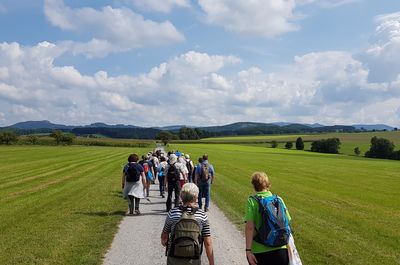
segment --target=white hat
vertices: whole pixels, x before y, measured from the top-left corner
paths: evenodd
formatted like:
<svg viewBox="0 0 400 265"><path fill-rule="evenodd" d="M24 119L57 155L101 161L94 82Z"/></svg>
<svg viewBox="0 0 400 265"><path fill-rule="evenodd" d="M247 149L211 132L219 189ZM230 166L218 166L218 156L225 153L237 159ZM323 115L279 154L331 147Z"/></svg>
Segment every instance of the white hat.
<svg viewBox="0 0 400 265"><path fill-rule="evenodd" d="M189 154L186 154L185 157L186 159L190 159L190 158Z"/></svg>
<svg viewBox="0 0 400 265"><path fill-rule="evenodd" d="M175 154L171 154L169 157L169 161L172 165L173 164L177 162L177 156Z"/></svg>

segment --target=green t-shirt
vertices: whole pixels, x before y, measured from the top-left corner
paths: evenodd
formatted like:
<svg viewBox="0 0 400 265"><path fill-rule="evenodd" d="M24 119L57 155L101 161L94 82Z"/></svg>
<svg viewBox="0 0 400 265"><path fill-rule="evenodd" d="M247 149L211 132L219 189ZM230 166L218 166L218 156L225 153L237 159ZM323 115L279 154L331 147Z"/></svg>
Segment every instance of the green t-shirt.
<svg viewBox="0 0 400 265"><path fill-rule="evenodd" d="M262 222L260 213L259 212L259 206L257 201L253 198L249 197L247 201L246 213L245 217L245 221L254 221L254 222L257 229L258 231L261 226L261 222ZM285 245L281 247L273 248L259 243L253 240L251 249L253 253L261 253L275 250L279 249L286 248L286 245ZM257 192L257 196L261 196L263 198L268 197L274 195L269 191L265 191L267 192ZM291 218L289 213L283 201L282 199L282 201L285 207L287 216L290 222Z"/></svg>

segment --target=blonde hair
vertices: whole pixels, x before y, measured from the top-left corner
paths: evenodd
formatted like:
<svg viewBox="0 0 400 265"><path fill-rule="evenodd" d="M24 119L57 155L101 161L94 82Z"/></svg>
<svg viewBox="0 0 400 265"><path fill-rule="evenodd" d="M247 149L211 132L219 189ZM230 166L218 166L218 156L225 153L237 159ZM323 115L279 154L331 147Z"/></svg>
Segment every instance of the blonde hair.
<svg viewBox="0 0 400 265"><path fill-rule="evenodd" d="M269 189L271 185L269 178L265 172L255 172L252 174L252 178L251 182L256 192L259 192L265 190L269 190Z"/></svg>

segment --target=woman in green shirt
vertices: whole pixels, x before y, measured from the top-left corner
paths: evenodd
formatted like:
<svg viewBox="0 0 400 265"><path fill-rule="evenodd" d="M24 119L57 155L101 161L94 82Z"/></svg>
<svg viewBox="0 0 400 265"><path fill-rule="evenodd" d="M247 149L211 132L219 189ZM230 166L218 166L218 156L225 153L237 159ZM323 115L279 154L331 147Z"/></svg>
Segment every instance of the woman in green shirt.
<svg viewBox="0 0 400 265"><path fill-rule="evenodd" d="M245 218L246 224L245 228L246 250L246 256L250 265L288 265L289 263L288 253L286 245L274 248L257 242L253 239L256 233L256 229L259 230L261 226L262 221L257 200L250 196L247 201L246 214ZM263 198L274 195L269 190L271 184L267 175L263 172L257 172L253 173L251 182L256 192L256 195ZM285 211L289 221L291 219L288 211Z"/></svg>

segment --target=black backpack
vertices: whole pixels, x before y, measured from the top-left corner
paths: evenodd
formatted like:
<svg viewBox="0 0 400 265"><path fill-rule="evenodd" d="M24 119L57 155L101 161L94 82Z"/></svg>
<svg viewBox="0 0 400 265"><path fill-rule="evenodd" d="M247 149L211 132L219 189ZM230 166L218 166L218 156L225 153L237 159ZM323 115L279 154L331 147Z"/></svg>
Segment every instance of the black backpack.
<svg viewBox="0 0 400 265"><path fill-rule="evenodd" d="M192 208L190 212L186 211L188 210L182 206L180 208L182 211L182 216L176 224L173 232L171 238L171 243L169 247L169 251L168 256L177 258L190 259L199 259L201 255L202 251L202 239L201 234L200 227L195 217L195 213L198 208Z"/></svg>
<svg viewBox="0 0 400 265"><path fill-rule="evenodd" d="M137 168L137 165L134 163L129 163L127 168L125 172L126 172L126 181L129 182L135 182L139 181L140 177L140 172Z"/></svg>
<svg viewBox="0 0 400 265"><path fill-rule="evenodd" d="M175 163L174 164L170 164L167 171L167 178L168 182L174 182L179 180L180 178L180 174L178 169L176 168Z"/></svg>

